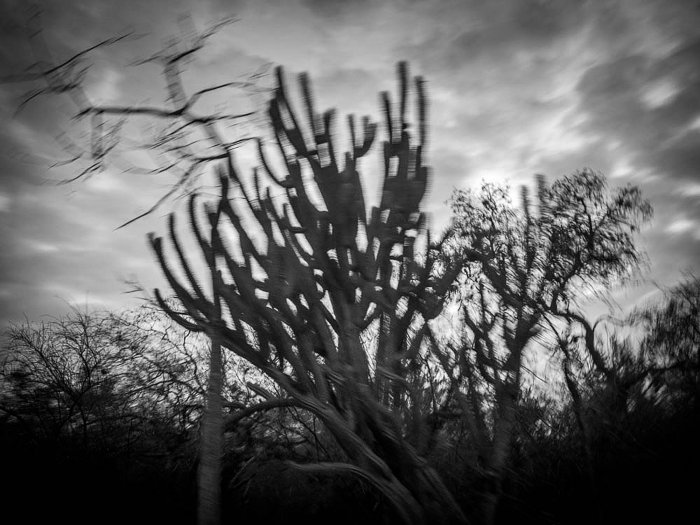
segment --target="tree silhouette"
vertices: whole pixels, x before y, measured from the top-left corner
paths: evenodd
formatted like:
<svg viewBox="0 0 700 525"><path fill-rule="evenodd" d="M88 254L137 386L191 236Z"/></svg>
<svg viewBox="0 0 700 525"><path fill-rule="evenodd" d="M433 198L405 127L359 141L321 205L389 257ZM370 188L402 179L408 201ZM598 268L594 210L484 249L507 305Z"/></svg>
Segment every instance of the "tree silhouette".
<svg viewBox="0 0 700 525"><path fill-rule="evenodd" d="M445 370L455 386L454 393L465 397L461 404L479 453L484 473L484 518L486 523L493 522L504 479L515 426L527 351L548 333L559 339L567 326L583 327L584 349L600 370L612 378L614 374L595 344L594 329L581 312L579 302L586 293L625 277L641 262L643 256L634 243L634 233L651 216L651 208L636 187L626 187L610 192L602 176L589 170L583 170L547 185L543 177L537 179L536 207L532 205L528 190L523 186L521 209L511 206L507 189L485 184L479 194L456 191L452 199L454 218L449 234L448 258L462 268L460 309L465 332L462 342L439 354Z"/></svg>
<svg viewBox="0 0 700 525"><path fill-rule="evenodd" d="M204 402L207 378L201 366L205 361L205 338L193 336L152 306L145 306L133 312L84 311L74 308L66 315L38 323L29 322L12 325L4 335L7 345L0 371L0 419L31 429L39 440L78 439L84 446L97 445L128 450L137 433L131 429L132 437L125 437L123 433L131 425L162 425L182 437L188 436L196 427ZM227 405L244 406L245 398L239 385L232 383L233 369L225 380Z"/></svg>
<svg viewBox="0 0 700 525"><path fill-rule="evenodd" d="M341 167L331 131L334 112L316 113L307 75L299 76L309 130L303 129L287 95L281 68L277 68L277 87L267 111L286 175L277 174L261 143L260 160L271 183L285 190L283 206L276 205L269 187L254 169L252 183L241 178L230 156L219 170L222 194L216 205L199 205L195 195L189 202L190 227L212 276L213 292L207 293L196 276L171 216L169 235L175 254L166 255L161 237L151 236L152 247L181 307L177 312L155 291L163 309L178 322L192 330L203 331L228 350L244 358L274 381L288 397L275 400L307 409L321 421L343 449L348 461L297 466L316 471L351 472L363 478L383 494L405 523L446 522L464 517L441 479L417 451L425 435L425 419L417 393L407 378L417 363L428 333L428 321L438 314L455 273L438 263L441 244L432 242L419 206L430 175L424 163L427 126L423 81L416 77L417 143L412 143L407 114L409 89L407 66L399 63L399 106L392 105L388 93L382 94L387 138L383 143L382 201L367 214L359 172L359 161L371 148L377 128L366 116L359 134L353 116L348 117L350 145ZM202 209L208 222L209 235L202 224ZM268 392L264 409L276 398Z"/></svg>

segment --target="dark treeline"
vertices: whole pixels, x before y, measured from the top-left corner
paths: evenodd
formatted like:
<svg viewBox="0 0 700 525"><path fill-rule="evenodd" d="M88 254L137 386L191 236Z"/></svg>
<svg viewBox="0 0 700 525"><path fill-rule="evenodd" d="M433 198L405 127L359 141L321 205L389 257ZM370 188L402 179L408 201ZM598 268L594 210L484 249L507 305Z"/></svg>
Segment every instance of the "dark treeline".
<svg viewBox="0 0 700 525"><path fill-rule="evenodd" d="M9 353L3 368L0 396L0 445L3 469L3 500L21 512L26 523L69 519L75 523L194 523L196 511L196 474L199 426L205 392L206 342L177 327L150 307L122 314L77 311L54 321L13 326L6 335ZM598 341L617 374L612 384L590 367L578 375L578 401L553 384L548 393L525 387L519 397L512 440L495 522L582 523L642 523L679 518L692 507L698 460L698 313L700 285L694 278L669 291L663 302L634 314L642 332L636 344L612 334ZM245 413L260 395L251 385L261 377L239 360L231 359L225 364L225 452L223 464L224 522L277 522L299 518L306 522L389 523L395 521L384 499L366 483L350 475L301 472L291 464L327 461L343 455L316 418L292 407ZM436 413L427 411L434 434L426 456L474 524L478 522L486 478L469 426L455 399ZM446 380L435 376L425 389L446 390ZM426 378L439 365L425 363Z"/></svg>
<svg viewBox="0 0 700 525"><path fill-rule="evenodd" d="M432 235L420 206L432 175L427 167L427 102L422 78L410 79L405 63L399 64L397 100L382 93L381 198L374 208L367 203L360 176L361 159L372 150L380 125L348 118L349 147L342 153L333 132L334 111L317 114L308 76L299 76L303 112L293 108L281 68L266 113L277 157L259 140L260 167L247 176L236 167L233 144L219 134L220 118L193 113L193 103L209 90L187 97L175 57L164 61L171 108L148 111L172 122L157 142L187 165L183 181L202 168L214 167L220 192L214 200L192 194L185 221L171 214L165 239L152 235L149 241L170 288L137 312L76 311L54 320L16 325L7 330L0 388L0 443L4 500L22 512L24 522L127 523L411 523L629 523L671 519L692 508L697 473L700 281L690 275L656 304L642 307L625 319L589 319L586 302L637 275L645 260L635 238L653 211L636 187L611 188L602 175L586 169L550 182L538 176L534 193L523 188L518 204L511 202L509 188L486 184L478 191L456 191L451 199L452 223L443 235ZM113 142L126 119L145 112L135 108L88 106L79 109ZM104 163L107 153L100 149L95 162Z"/></svg>

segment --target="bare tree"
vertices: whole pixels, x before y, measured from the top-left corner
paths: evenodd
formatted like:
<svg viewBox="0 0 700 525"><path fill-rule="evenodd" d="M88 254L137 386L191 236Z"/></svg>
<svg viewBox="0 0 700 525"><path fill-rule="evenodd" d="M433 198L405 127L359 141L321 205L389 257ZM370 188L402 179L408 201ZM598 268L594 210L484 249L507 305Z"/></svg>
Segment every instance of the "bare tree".
<svg viewBox="0 0 700 525"><path fill-rule="evenodd" d="M151 243L166 276L181 305L179 312L170 307L156 290L161 306L178 322L194 331L204 331L227 350L243 357L277 384L287 397L268 395L266 406L288 403L312 412L326 427L344 451L348 461L303 466L314 471L352 472L377 487L405 523L463 521L462 512L437 474L417 452L423 415L404 409L415 404L415 392L406 378L427 338L428 322L438 313L455 274L437 262L441 243L432 242L419 207L428 183L428 168L424 165L427 125L423 81L416 77L417 145L412 143L407 113L409 84L406 64L399 64L399 105L392 105L387 93L383 94L387 140L383 142L382 201L367 215L358 162L371 148L377 127L365 116L360 135L352 115L348 119L350 146L341 167L331 130L334 111L316 114L307 76L299 76L309 129L303 129L288 97L281 68L277 70L277 88L267 110L286 176L278 175L261 144L260 159L270 182L284 190L283 206L276 205L269 187L254 169L252 183L241 178L230 155L219 170L222 190L218 204L203 207L210 232L206 235L196 197L190 200L189 217L192 231L212 275L213 292L207 293L196 277L171 217L169 235L175 255L166 255L161 237L151 236Z"/></svg>
<svg viewBox="0 0 700 525"><path fill-rule="evenodd" d="M39 324L25 323L11 326L6 335L8 341L7 356L2 377L6 390L0 405L0 411L19 423L35 426L38 432L51 439L64 435L80 435L85 446L96 425L101 427L106 421L105 412L109 410L121 415L129 408L112 406L120 401L118 392L122 387L131 352L128 346L118 344L112 335L117 320L107 315L91 315L75 310L70 315Z"/></svg>
<svg viewBox="0 0 700 525"><path fill-rule="evenodd" d="M88 59L91 52L137 37L131 34L106 39L63 60L55 60L43 38L38 11L29 20L27 31L36 60L25 72L2 79L6 82L30 82L43 84L28 93L17 110L43 96L67 95L77 108L76 119L87 123L90 137L86 145L70 138L70 133L62 133L57 139L69 155L68 159L52 165L77 167L77 173L65 182L79 180L102 171L109 165L121 165L126 170L137 173L176 175L175 182L150 208L125 222L123 227L151 213L170 198L180 193L186 194L201 185L201 176L211 163L230 158L233 150L246 141L252 140L252 136L241 132L239 124L250 120L257 112L226 109L213 102L221 102L221 93L242 92L251 97L267 92L258 82L266 71L266 66L249 75L207 86L189 94L182 76L184 68L217 31L235 20L226 18L203 31L196 31L187 16L179 20L184 37L168 44L163 50L132 65L141 66L153 64L161 67L166 89L166 100L163 104L109 105L95 103L86 88L86 76L90 67ZM221 449L223 423L220 417L205 416L202 421L202 452L200 460L200 523L219 523L219 484L210 480L220 478L220 460L213 451ZM221 413L222 359L217 336L212 335L210 353L207 413ZM152 133L140 141L130 141L124 132L126 125L147 123ZM138 151L157 155L151 167L130 161L130 154L122 148L130 145Z"/></svg>

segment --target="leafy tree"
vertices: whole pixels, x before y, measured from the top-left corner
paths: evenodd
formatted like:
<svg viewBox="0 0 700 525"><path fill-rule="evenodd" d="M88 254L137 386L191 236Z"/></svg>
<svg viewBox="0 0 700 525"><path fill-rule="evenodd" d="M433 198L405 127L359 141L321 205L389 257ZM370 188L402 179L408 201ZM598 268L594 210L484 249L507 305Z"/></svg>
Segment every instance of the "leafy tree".
<svg viewBox="0 0 700 525"><path fill-rule="evenodd" d="M392 106L388 94L383 94L387 139L383 144L384 171L381 202L367 214L359 173L359 160L371 149L377 126L364 118L360 136L353 117L348 117L350 148L341 167L331 129L334 111L316 114L306 74L299 77L309 130L303 130L287 95L281 69L277 70L277 88L267 110L286 176L277 173L261 145L260 160L272 184L285 190L284 205L275 204L269 187L254 169L252 182L241 178L230 155L220 167L221 197L215 205L199 206L195 195L190 201L189 222L210 274L213 290L207 294L197 278L171 216L169 235L175 256L166 255L161 237L151 236L151 242L163 270L181 305L177 312L156 293L165 312L188 329L205 332L227 350L244 358L278 385L285 397L270 395L262 408L287 404L303 408L318 418L344 451L346 461L306 465L311 470L355 473L379 490L405 523L443 522L462 519L462 513L438 475L417 451L424 437L425 419L415 390L407 379L416 365L428 331L428 321L439 314L446 292L455 275L439 264L440 243L432 243L419 208L429 176L425 165L426 111L422 79L416 79L417 109L417 145L413 145L406 116L409 85L406 64L399 64L399 107ZM202 209L208 225L202 226ZM172 266L182 268L178 276Z"/></svg>
<svg viewBox="0 0 700 525"><path fill-rule="evenodd" d="M602 176L589 170L583 170L547 185L542 176L537 179L536 206L532 205L528 189L522 188L522 207L518 210L510 202L507 189L485 184L479 194L457 190L451 199L454 218L449 233L448 259L462 268L461 284L458 288L461 317L464 324L464 336L460 344L454 345L441 355L443 366L455 387L453 394L465 398L461 403L463 414L470 424L485 474L484 518L487 523L493 522L505 475L516 422L527 351L534 351L547 332L560 338L561 324L583 326L587 354L602 371L613 374L594 344L594 329L580 310L580 297L629 275L641 262L642 256L634 244L634 233L651 216L651 208L637 188L628 186L611 192Z"/></svg>

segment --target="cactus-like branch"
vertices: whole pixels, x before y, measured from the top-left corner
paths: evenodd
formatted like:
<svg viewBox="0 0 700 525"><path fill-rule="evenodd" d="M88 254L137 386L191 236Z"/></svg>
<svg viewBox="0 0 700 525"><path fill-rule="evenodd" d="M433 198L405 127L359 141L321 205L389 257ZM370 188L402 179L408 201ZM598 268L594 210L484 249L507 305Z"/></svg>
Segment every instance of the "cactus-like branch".
<svg viewBox="0 0 700 525"><path fill-rule="evenodd" d="M341 170L332 137L333 111L317 114L308 76L299 76L307 128L303 127L288 97L281 68L277 69L278 86L267 110L273 134L286 175L274 174L263 147L259 142L260 161L269 184L253 171L254 192L245 190L229 156L225 159L226 169L220 168L221 196L216 206L201 205L195 196L189 202L190 227L208 268L223 267L212 276L215 286L211 300L203 291L184 252L171 218L169 235L186 283L180 281L170 267L159 237L150 240L168 282L189 316L175 315L177 321L215 333L223 346L251 362L280 386L291 401L313 412L333 434L352 464L352 470L373 483L409 523L420 523L438 500L445 519L461 519L461 512L446 489L413 448L411 432L422 424L416 395L406 375L419 358L428 333L428 321L438 313L456 273L438 268L438 244L431 243L420 208L427 187L428 171L422 163L426 137L425 102L421 79L416 79L419 144L412 144L407 113L410 87L407 65L401 62L398 69L399 89L398 108L394 108L388 94L382 95L388 135L383 144L385 165L381 201L368 216L359 170L360 158L370 151L377 125L364 118L360 135L351 116L348 120L351 142ZM271 198L270 183L284 187L287 200L279 207ZM267 246L258 248L246 223L251 215ZM241 191L244 206L233 205L229 194L233 188ZM227 315L219 322L217 316L219 298L226 307ZM208 216L211 235L205 235L199 216ZM375 330L378 341L376 351L365 341ZM238 245L244 261L230 250ZM232 235L223 239L223 224ZM416 415L411 425L402 421Z"/></svg>

